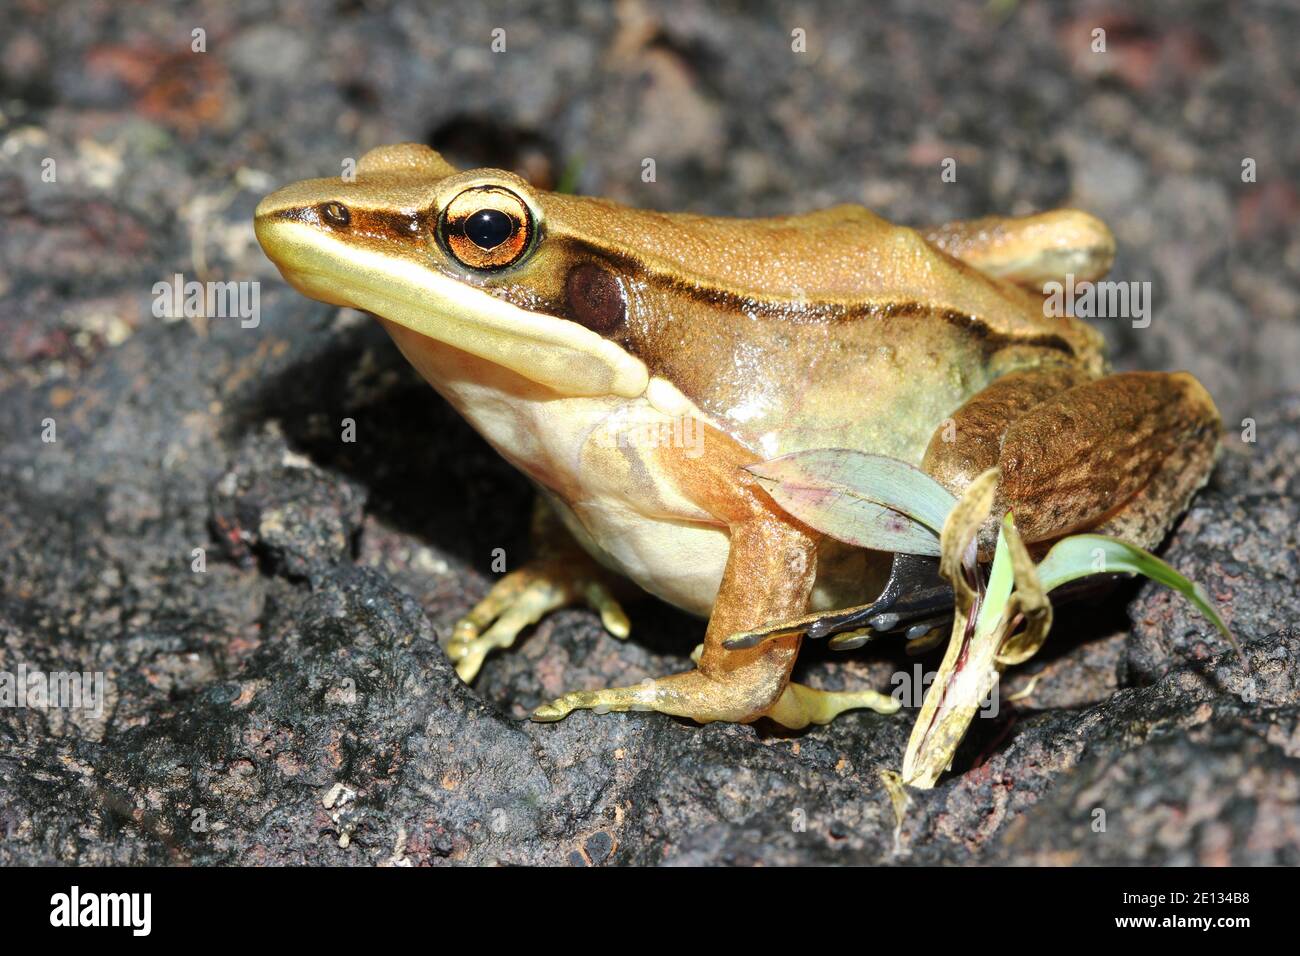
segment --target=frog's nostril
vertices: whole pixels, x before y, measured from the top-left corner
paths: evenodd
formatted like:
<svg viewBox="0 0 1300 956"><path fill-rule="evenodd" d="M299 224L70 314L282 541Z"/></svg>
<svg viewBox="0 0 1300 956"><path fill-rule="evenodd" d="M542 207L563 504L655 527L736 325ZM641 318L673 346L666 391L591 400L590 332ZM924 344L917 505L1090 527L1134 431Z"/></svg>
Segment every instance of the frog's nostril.
<svg viewBox="0 0 1300 956"><path fill-rule="evenodd" d="M347 226L350 222L350 213L347 207L335 200L321 205L320 210L322 217L329 223L336 226Z"/></svg>

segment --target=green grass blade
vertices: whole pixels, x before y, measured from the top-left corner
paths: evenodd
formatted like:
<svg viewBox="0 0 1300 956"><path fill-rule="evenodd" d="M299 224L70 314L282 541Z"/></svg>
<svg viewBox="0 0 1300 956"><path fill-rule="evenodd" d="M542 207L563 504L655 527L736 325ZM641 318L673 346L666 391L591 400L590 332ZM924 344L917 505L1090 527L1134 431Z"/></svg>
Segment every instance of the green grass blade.
<svg viewBox="0 0 1300 956"><path fill-rule="evenodd" d="M1149 552L1115 538L1101 535L1084 534L1065 538L1055 545L1037 568L1043 588L1049 591L1066 583L1089 575L1126 572L1140 574L1178 592L1191 601L1213 624L1233 647L1244 666L1248 666L1242 649L1202 587L1186 578L1165 562Z"/></svg>

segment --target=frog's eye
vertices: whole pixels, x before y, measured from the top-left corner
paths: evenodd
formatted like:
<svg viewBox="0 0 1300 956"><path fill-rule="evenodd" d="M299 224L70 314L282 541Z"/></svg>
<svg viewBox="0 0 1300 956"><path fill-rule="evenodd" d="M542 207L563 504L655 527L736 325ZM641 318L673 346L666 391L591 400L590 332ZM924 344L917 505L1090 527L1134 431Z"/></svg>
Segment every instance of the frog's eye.
<svg viewBox="0 0 1300 956"><path fill-rule="evenodd" d="M475 187L460 193L446 206L440 225L441 237L446 247L459 262L474 269L499 269L515 263L528 251L533 239L533 220L528 206L514 193L500 187Z"/></svg>

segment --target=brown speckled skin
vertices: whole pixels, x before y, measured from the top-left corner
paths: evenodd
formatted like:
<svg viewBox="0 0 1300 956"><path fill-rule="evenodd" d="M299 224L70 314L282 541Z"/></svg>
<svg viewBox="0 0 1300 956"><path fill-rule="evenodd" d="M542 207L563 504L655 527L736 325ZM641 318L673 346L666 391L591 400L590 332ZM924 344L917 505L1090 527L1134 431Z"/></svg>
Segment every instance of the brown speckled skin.
<svg viewBox="0 0 1300 956"><path fill-rule="evenodd" d="M995 381L952 416L959 441L945 443L942 429L934 434L922 466L949 488L958 490L987 468L999 466L1002 472L992 517L980 532L981 553L991 556L999 516L1012 509L1025 541L1044 543L1072 532L1091 530L1115 535L1144 547L1155 547L1207 478L1216 454L1221 423L1212 400L1195 379L1183 373L1129 372L1091 380L1079 370L1066 367L1019 371Z"/></svg>

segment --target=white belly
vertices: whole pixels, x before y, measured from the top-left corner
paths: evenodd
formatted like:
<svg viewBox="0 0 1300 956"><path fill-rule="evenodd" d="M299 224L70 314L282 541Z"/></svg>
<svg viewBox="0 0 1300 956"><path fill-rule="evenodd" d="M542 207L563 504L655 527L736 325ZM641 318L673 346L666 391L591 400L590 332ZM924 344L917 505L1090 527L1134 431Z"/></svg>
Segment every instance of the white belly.
<svg viewBox="0 0 1300 956"><path fill-rule="evenodd" d="M646 591L692 614L708 617L718 592L729 551L729 538L722 528L651 519L626 509L597 506L571 508L551 495L546 496L576 539L602 565L627 576ZM810 611L840 608L865 603L880 591L889 562L872 562L869 553L824 538L818 554L818 573L809 604Z"/></svg>
<svg viewBox="0 0 1300 956"><path fill-rule="evenodd" d="M648 592L688 612L705 617L709 615L720 585L729 549L728 534L720 527L650 518L617 502L580 502L571 507L548 495L557 513L584 548L603 565L626 576Z"/></svg>
<svg viewBox="0 0 1300 956"><path fill-rule="evenodd" d="M681 494L659 463L655 443L664 440L691 441L692 435L672 426L687 410L670 407L674 399L665 383L655 385L654 400L560 396L509 371L453 349L412 348L403 331L390 329L412 365L507 459L541 487L570 532L601 564L627 577L648 592L692 614L708 617L718 592L730 547L727 532L712 516ZM819 561L819 582L812 601L816 609L854 603L838 581L862 582L861 561L844 565L842 548L832 547L829 561ZM646 425L666 425L660 431Z"/></svg>

